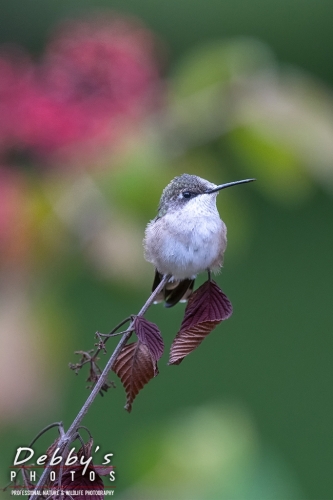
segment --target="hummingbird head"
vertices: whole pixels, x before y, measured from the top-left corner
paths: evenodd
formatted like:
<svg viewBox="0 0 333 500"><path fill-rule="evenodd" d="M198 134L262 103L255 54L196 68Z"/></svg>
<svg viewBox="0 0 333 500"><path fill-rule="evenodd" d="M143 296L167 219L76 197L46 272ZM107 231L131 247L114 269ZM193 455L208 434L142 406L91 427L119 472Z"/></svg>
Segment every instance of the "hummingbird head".
<svg viewBox="0 0 333 500"><path fill-rule="evenodd" d="M195 175L183 174L182 175L174 178L166 187L163 191L160 201L158 212L160 217L173 210L178 210L188 204L190 200L192 200L198 196L205 193L210 189L212 189L217 186Z"/></svg>
<svg viewBox="0 0 333 500"><path fill-rule="evenodd" d="M162 194L158 210L158 216L161 217L170 211L179 210L189 203L196 198L198 198L202 201L209 204L213 203L215 206L215 200L217 195L220 190L238 184L254 181L256 179L248 179L220 185L217 185L195 175L184 174L176 177L167 185ZM201 195L207 195L204 197Z"/></svg>

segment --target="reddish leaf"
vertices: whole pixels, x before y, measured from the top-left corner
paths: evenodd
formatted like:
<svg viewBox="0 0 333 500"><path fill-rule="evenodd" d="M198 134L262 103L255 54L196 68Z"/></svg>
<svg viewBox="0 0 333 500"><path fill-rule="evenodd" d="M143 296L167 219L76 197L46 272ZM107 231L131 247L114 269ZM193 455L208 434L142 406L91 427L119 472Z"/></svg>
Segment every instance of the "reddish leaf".
<svg viewBox="0 0 333 500"><path fill-rule="evenodd" d="M61 490L63 491L63 495L55 498L73 498L80 500L104 500L104 483L98 472L94 467L92 463L90 463L84 475L83 472L84 466L82 465L76 466L73 470L73 467L67 466L64 467L64 471L62 477ZM74 498L71 496L73 490L78 491ZM95 472L93 481L90 477L92 471ZM75 475L71 474L75 470Z"/></svg>
<svg viewBox="0 0 333 500"><path fill-rule="evenodd" d="M134 327L136 334L141 342L146 345L153 360L157 361L161 358L164 349L164 345L162 337L159 329L154 323L150 322L141 316L136 316L134 320Z"/></svg>
<svg viewBox="0 0 333 500"><path fill-rule="evenodd" d="M127 398L125 408L129 413L131 410L133 401L139 392L158 372L156 361L152 359L148 347L139 340L124 347L121 351L113 367L113 370L121 380L126 392Z"/></svg>
<svg viewBox="0 0 333 500"><path fill-rule="evenodd" d="M86 467L87 461L92 455L93 440L91 437L89 441L81 446L77 453L77 464L74 466L64 466L61 485L62 490L65 498L72 498L69 490L77 490L77 494L74 499L83 500L91 499L94 500L104 500L104 486L103 481L100 476L109 474L114 468L113 466L106 467L102 466L95 466L91 460ZM85 460L81 461L83 457ZM73 469L75 473L73 476Z"/></svg>
<svg viewBox="0 0 333 500"><path fill-rule="evenodd" d="M232 313L232 305L227 297L214 281L207 281L194 292L191 296L185 311L185 315L179 331L176 336L172 344L170 352L169 364L179 364L183 359L186 356L199 346L206 336L222 321L230 317Z"/></svg>

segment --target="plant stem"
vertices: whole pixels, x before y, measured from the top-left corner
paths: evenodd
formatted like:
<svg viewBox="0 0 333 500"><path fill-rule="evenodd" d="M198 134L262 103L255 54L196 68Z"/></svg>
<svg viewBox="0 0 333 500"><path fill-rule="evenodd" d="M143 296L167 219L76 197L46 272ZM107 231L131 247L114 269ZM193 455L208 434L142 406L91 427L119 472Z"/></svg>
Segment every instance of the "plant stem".
<svg viewBox="0 0 333 500"><path fill-rule="evenodd" d="M123 335L112 354L87 399L80 410L66 433L60 437L57 447L62 454L65 448L65 447L75 440L78 427L98 394L106 381L108 373L112 368L120 352L127 342L132 334L134 321L132 321L127 330L125 330ZM152 293L137 315L138 316L143 316L147 310L152 304L155 298L171 277L168 275L164 275L160 283ZM32 499L39 496L39 492L43 487L47 479L48 473L51 467L47 464L35 488L30 497Z"/></svg>

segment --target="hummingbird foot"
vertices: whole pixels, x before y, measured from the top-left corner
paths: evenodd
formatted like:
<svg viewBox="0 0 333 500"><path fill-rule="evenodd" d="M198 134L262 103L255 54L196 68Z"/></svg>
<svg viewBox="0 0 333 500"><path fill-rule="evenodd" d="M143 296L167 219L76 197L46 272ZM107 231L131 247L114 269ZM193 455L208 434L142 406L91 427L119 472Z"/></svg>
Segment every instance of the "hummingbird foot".
<svg viewBox="0 0 333 500"><path fill-rule="evenodd" d="M165 307L172 307L179 302L183 302L187 301L190 295L192 294L195 280L190 278L189 279L170 281L166 284L164 288L156 297L154 303L165 302ZM155 276L152 291L154 291L161 281L164 276L155 269Z"/></svg>

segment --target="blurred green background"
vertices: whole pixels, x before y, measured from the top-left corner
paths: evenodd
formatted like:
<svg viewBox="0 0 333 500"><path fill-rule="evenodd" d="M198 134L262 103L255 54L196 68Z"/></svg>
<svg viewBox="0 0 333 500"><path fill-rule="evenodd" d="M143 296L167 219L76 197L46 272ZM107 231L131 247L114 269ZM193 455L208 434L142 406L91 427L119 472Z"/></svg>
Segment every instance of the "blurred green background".
<svg viewBox="0 0 333 500"><path fill-rule="evenodd" d="M118 386L96 400L84 421L104 453L113 452L117 469L116 494L118 498L274 500L297 499L325 500L333 498L332 305L333 128L332 1L204 0L157 2L70 0L0 2L0 30L1 54L12 51L12 43L20 45L37 61L41 61L51 34L63 20L93 19L98 12L107 20L120 14L134 16L147 32L150 64L159 68L160 76L153 81L158 99L138 113L118 111L120 137L110 136L109 145L96 143L83 163L80 142L70 144L71 154L63 160L63 150L35 152L36 142L10 143L0 123L1 170L0 225L1 248L0 363L1 484L6 484L16 448L25 445L49 422L62 420L67 429L88 394L84 369L77 376L66 367L77 360L73 351L92 349L96 330L106 333L126 316L139 310L149 293L153 274L151 266L144 262L141 242L146 222L154 217L162 189L174 176L185 172L200 175L217 184L253 176L258 182L223 192L218 198L218 209L228 228L229 241L223 270L216 280L234 305L233 317L219 326L179 367L167 367L167 351L181 323L184 304L168 310L156 305L146 315L161 328L167 350L159 364L160 374L139 393L130 416L124 411L125 393L115 375L111 376ZM0 83L1 122L8 122L6 103L10 98L2 79ZM52 433L40 443L41 451L56 437Z"/></svg>

